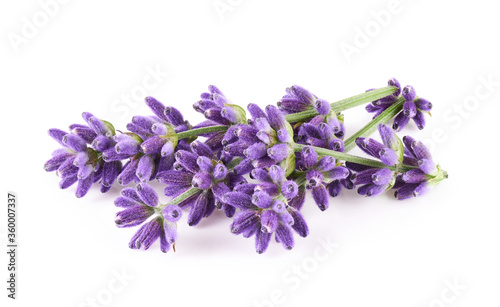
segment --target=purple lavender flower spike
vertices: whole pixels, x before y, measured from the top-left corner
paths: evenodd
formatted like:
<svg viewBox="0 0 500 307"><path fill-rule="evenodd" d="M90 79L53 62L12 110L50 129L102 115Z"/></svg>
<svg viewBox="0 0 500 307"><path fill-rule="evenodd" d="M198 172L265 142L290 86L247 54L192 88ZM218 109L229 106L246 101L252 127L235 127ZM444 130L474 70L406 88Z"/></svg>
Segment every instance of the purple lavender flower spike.
<svg viewBox="0 0 500 307"><path fill-rule="evenodd" d="M267 114L267 118L271 127L277 131L283 128L286 128L287 122L284 115L277 107L272 105L268 105L265 109Z"/></svg>
<svg viewBox="0 0 500 307"><path fill-rule="evenodd" d="M146 206L138 205L140 206L135 206L127 208L117 213L115 221L116 225L121 228L126 227L131 227L136 226L141 224L149 218L154 213L154 209L150 207Z"/></svg>
<svg viewBox="0 0 500 307"><path fill-rule="evenodd" d="M316 169L321 172L326 172L332 170L336 165L336 161L334 157L328 156L324 156L326 157L323 157L317 162Z"/></svg>
<svg viewBox="0 0 500 307"><path fill-rule="evenodd" d="M102 135L98 135L91 143L91 147L95 150L102 152L111 147L114 143L111 139L107 137Z"/></svg>
<svg viewBox="0 0 500 307"><path fill-rule="evenodd" d="M49 160L44 164L44 169L48 172L54 171L58 169L69 157L73 156L73 154L68 152L62 152L62 153L55 155Z"/></svg>
<svg viewBox="0 0 500 307"><path fill-rule="evenodd" d="M146 226L141 233L141 234L137 239L135 243L136 247L139 248L143 247L145 250L149 249L152 244L158 239L163 231L163 220L161 217L157 217L145 224Z"/></svg>
<svg viewBox="0 0 500 307"><path fill-rule="evenodd" d="M260 231L258 231L257 233L256 231L255 243L255 247L258 254L260 254L264 253L267 249L268 248L272 233L264 233Z"/></svg>
<svg viewBox="0 0 500 307"><path fill-rule="evenodd" d="M164 230L163 229L160 233L160 249L163 253L167 253L169 251L170 247L170 243L169 243Z"/></svg>
<svg viewBox="0 0 500 307"><path fill-rule="evenodd" d="M72 176L71 176L60 179L62 180L59 182L59 186L61 189L65 189L69 187L78 181L78 179L76 175Z"/></svg>
<svg viewBox="0 0 500 307"><path fill-rule="evenodd" d="M304 103L309 105L313 105L316 100L316 97L310 92L302 87L298 86L299 85L296 85L292 86L288 89L290 93L291 94Z"/></svg>
<svg viewBox="0 0 500 307"><path fill-rule="evenodd" d="M339 180L336 180L328 184L328 191L330 195L330 196L335 197L339 195L341 191L342 187L342 185Z"/></svg>
<svg viewBox="0 0 500 307"><path fill-rule="evenodd" d="M196 162L197 160L197 155L193 153L189 152L185 150L178 150L180 151L176 152L175 157L176 161L184 168L189 171L194 173L198 171L199 167Z"/></svg>
<svg viewBox="0 0 500 307"><path fill-rule="evenodd" d="M314 105L314 106L316 110L319 114L324 116L329 114L330 112L330 104L326 101L321 99L317 99Z"/></svg>
<svg viewBox="0 0 500 307"><path fill-rule="evenodd" d="M294 241L292 233L289 227L282 224L279 224L279 225L276 230L275 235L285 249L290 250L294 247Z"/></svg>
<svg viewBox="0 0 500 307"><path fill-rule="evenodd" d="M242 175L248 174L253 168L252 159L244 159L236 166L235 166L234 170L233 170L235 174Z"/></svg>
<svg viewBox="0 0 500 307"><path fill-rule="evenodd" d="M402 178L404 182L409 183L418 183L426 181L428 178L429 180L429 176L420 169L412 169L403 174Z"/></svg>
<svg viewBox="0 0 500 307"><path fill-rule="evenodd" d="M151 207L156 207L158 204L158 196L155 191L152 187L145 183L139 183L136 187L137 192L142 201L147 205Z"/></svg>
<svg viewBox="0 0 500 307"><path fill-rule="evenodd" d="M66 146L66 145L63 141L64 136L68 134L68 133L62 130L54 128L50 129L49 128L48 134L62 146Z"/></svg>
<svg viewBox="0 0 500 307"><path fill-rule="evenodd" d="M414 193L413 195L415 188L420 184L416 183L418 184L406 184L401 187L395 191L394 195L398 200L402 200L414 197Z"/></svg>

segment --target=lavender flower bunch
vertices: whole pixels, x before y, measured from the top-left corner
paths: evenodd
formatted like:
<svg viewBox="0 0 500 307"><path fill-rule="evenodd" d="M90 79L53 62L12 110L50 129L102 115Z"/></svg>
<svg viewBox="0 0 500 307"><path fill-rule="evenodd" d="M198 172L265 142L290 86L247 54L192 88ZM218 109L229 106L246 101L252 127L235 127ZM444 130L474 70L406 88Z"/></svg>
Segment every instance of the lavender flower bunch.
<svg viewBox="0 0 500 307"><path fill-rule="evenodd" d="M194 227L220 210L232 220L229 229L233 234L254 239L256 252L263 253L269 248L272 238L288 250L295 246L295 234L305 238L310 232L302 211L308 193L321 212L332 206L332 199L345 190L357 190L359 195L374 197L392 189L396 198L401 200L424 195L449 175L434 162L428 149L420 142L408 135L400 139L395 132L404 128L411 118L420 130L426 125L422 114L431 110L433 104L417 96L412 86L401 87L397 79L391 79L386 87L371 90L330 104L297 84L290 87L276 105L269 105L263 109L254 103L247 106L249 119L244 109L234 104L215 85L200 95L201 100L194 103L193 108L204 115L205 120L193 126L186 120L178 109L163 104L152 96L144 99L152 114L144 116L134 116L124 132L115 129L111 124L88 113L83 113L85 124L72 124L68 132L52 128L48 133L63 147L53 152L52 157L45 165L45 171L55 171L60 178L60 187L65 189L77 182L76 195L81 198L90 190L93 183L99 184L101 192L108 192L115 182L124 186L114 204L121 209L116 215L115 224L121 228L138 227L128 246L133 249L148 249L158 240L161 252L174 251L177 240L177 228L185 210L187 224ZM362 129L346 139L343 111L368 102L367 110L376 114ZM355 144L371 158L352 155L347 153ZM169 200L161 203L159 194L154 187L162 185L162 194ZM382 142L369 136L377 128Z"/></svg>

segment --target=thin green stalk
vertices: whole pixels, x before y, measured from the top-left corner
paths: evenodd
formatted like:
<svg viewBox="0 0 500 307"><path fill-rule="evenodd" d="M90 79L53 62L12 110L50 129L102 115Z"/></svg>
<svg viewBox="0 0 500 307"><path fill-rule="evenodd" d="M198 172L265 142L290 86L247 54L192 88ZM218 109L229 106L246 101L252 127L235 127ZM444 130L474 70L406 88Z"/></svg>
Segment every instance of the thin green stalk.
<svg viewBox="0 0 500 307"><path fill-rule="evenodd" d="M331 109L336 112L342 111L370 102L374 101L392 94L398 89L393 86L387 86L357 95L332 103L331 104ZM287 122L293 123L300 122L311 118L319 114L315 109L309 110L297 113L286 115Z"/></svg>
<svg viewBox="0 0 500 307"><path fill-rule="evenodd" d="M405 99L401 97L396 100L396 102L389 107L379 115L358 131L351 136L346 140L344 142L344 152L348 152L355 147L355 140L359 137L366 137L372 134L376 130L378 125L382 123L386 123L395 116L402 110Z"/></svg>
<svg viewBox="0 0 500 307"><path fill-rule="evenodd" d="M368 166L372 167L381 168L386 168L390 169L394 171L404 171L415 168L414 167L405 165L399 166L388 166L381 162L376 160L361 157L345 153L346 152L339 152L319 147L311 146L319 156L331 156L339 160L347 161ZM294 144L294 151L298 152L308 145L298 144Z"/></svg>
<svg viewBox="0 0 500 307"><path fill-rule="evenodd" d="M215 126L203 127L201 128L193 129L177 133L178 140L179 139L188 138L194 136L196 136L207 133L222 131L226 131L229 127L229 126L222 125L219 125Z"/></svg>

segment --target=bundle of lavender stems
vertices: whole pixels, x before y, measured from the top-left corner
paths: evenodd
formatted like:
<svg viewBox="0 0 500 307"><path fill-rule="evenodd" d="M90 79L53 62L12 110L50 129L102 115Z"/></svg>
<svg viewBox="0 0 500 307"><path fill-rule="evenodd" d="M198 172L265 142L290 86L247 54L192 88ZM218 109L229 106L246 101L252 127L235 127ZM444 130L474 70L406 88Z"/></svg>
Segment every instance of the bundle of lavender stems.
<svg viewBox="0 0 500 307"><path fill-rule="evenodd" d="M63 147L54 151L44 167L47 172L55 171L60 178L59 187L65 189L76 184L76 197L84 197L93 184L99 185L102 193L108 192L115 183L125 186L113 203L122 210L117 213L115 222L118 227L139 227L128 246L133 249L147 249L159 239L161 252L168 252L177 240L177 225L186 211L188 226L195 226L204 218L209 218L216 209L224 212L232 220L230 231L235 234L255 238L255 248L258 253L266 252L272 237L286 249L294 248L294 232L303 238L309 235L309 228L301 212L308 190L320 211L328 210L331 198L339 195L344 190L354 190L366 197L374 197L390 190L398 200L422 196L448 176L432 159L431 154L424 144L410 136L398 137L396 133L402 131L412 119L419 130L425 127L425 113L430 114L432 103L418 96L412 86L401 87L397 79L390 79L386 87L369 90L361 94L332 103L318 97L300 86L290 87L276 105L269 105L262 110L257 104L248 104L247 111L231 102L217 87L211 86L192 107L207 119L193 126L186 120L178 109L163 104L151 96L144 101L153 115L133 117L125 132L116 130L111 123L86 112L82 115L86 124L71 124L68 131L50 129L48 134ZM367 112L374 113L373 119L357 132L346 138L342 111L365 104ZM170 201L160 204L157 190L147 183L154 180L164 185L163 193ZM357 146L369 157L356 156L347 153ZM382 143L369 137L376 129L380 135ZM392 127L386 125L392 120Z"/></svg>

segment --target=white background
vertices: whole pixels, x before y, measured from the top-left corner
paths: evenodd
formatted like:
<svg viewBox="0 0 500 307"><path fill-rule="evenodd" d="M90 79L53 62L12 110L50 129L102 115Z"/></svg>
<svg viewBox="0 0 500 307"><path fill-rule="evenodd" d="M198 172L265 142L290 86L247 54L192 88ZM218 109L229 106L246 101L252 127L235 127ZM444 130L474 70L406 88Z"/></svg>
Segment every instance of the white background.
<svg viewBox="0 0 500 307"><path fill-rule="evenodd" d="M19 203L19 301L6 300L6 253L0 257L2 300L9 306L88 306L87 299L97 299L97 306L203 306L281 306L498 306L500 281L498 182L498 137L495 130L499 114L500 48L498 42L498 8L493 1L399 1L394 8L389 0L365 1L220 1L232 9L218 13L212 0L198 1L74 1L58 5L47 19L38 1L2 1L0 8L1 38L0 94L2 106L2 188L5 205L7 191L16 191ZM306 239L296 237L296 247L290 252L273 242L264 256L255 253L253 240L232 235L227 228L232 221L219 212L192 228L181 222L176 253L161 254L157 243L148 251L132 251L126 245L136 229L118 229L114 223L113 199L118 195L119 186L103 196L95 187L82 199L74 198L75 187L59 191L57 176L43 171L43 164L58 145L45 132L52 127L65 128L73 122L82 123L81 112L89 111L123 129L132 114L149 115L148 109L132 97L152 95L168 105L178 107L193 124L203 119L190 108L209 84L217 84L233 102L245 106L251 101L262 106L276 102L290 85L299 84L331 102L360 93L369 88L384 86L391 76L415 87L419 95L435 103L427 129L419 132L412 123L405 131L431 145L434 156L451 177L425 197L399 202L387 194L371 200L350 192L332 200L330 210L321 213L310 198L303 209L311 231ZM371 118L361 107L345 112L348 134L353 133ZM162 77L141 94L142 83L151 70L160 69ZM20 41L25 25L36 17L38 26ZM348 60L340 47L344 43L359 49ZM2 246L6 244L5 206L1 214ZM115 274L124 271L132 280L115 284ZM322 240L338 244L329 253L318 243ZM481 80L490 78L498 83L487 91ZM355 43L360 31L370 36ZM294 266L305 272L299 276L291 271ZM110 286L118 289L108 300ZM450 289L451 283L459 283L458 289ZM321 261L315 259L315 251L320 253ZM123 96L132 96L128 105ZM383 14L385 22L376 21Z"/></svg>

